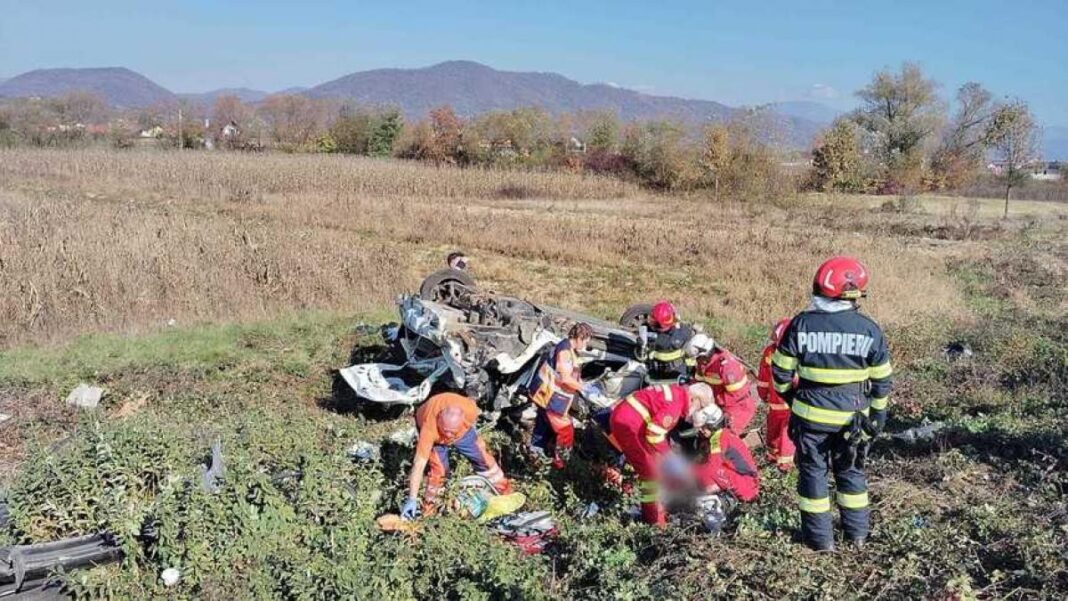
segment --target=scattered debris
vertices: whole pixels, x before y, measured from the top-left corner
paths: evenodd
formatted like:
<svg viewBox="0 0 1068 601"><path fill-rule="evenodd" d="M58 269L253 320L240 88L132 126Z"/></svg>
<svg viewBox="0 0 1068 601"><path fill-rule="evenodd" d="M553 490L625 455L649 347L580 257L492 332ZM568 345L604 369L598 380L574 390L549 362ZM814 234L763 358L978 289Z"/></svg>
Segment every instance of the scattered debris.
<svg viewBox="0 0 1068 601"><path fill-rule="evenodd" d="M364 441L355 441L346 451L347 455L357 461L367 463L377 461L380 457L380 446L370 442Z"/></svg>
<svg viewBox="0 0 1068 601"><path fill-rule="evenodd" d="M939 421L907 429L903 431L891 434L890 438L894 440L908 444L915 444L919 442L927 442L933 440L936 433L948 427L944 422Z"/></svg>
<svg viewBox="0 0 1068 601"><path fill-rule="evenodd" d="M518 513L494 520L491 524L494 528L495 532L507 541L517 545L525 554L537 554L543 552L550 543L556 538L558 531L554 520L548 511L530 511Z"/></svg>
<svg viewBox="0 0 1068 601"><path fill-rule="evenodd" d="M211 454L210 465L207 466L201 465L201 484L202 488L205 492L212 493L218 492L221 486L221 480L225 470L222 455L222 445L221 440L216 440L211 447Z"/></svg>
<svg viewBox="0 0 1068 601"><path fill-rule="evenodd" d="M599 505L595 502L590 502L582 511L579 515L580 519L588 519L593 517L599 513L600 509Z"/></svg>
<svg viewBox="0 0 1068 601"><path fill-rule="evenodd" d="M963 342L959 341L948 343L942 350L943 354L947 361L954 361L971 358L974 354L970 346Z"/></svg>
<svg viewBox="0 0 1068 601"><path fill-rule="evenodd" d="M13 416L9 414L4 413L0 413L0 424L1 424L11 419Z"/></svg>
<svg viewBox="0 0 1068 601"><path fill-rule="evenodd" d="M172 318L168 320L167 325L168 327L172 327L172 328L177 326L177 320L173 318Z"/></svg>
<svg viewBox="0 0 1068 601"><path fill-rule="evenodd" d="M354 331L357 335L362 336L370 336L377 332L380 329L378 327L365 323L361 323L355 326Z"/></svg>
<svg viewBox="0 0 1068 601"><path fill-rule="evenodd" d="M0 548L0 597L44 590L56 591L55 573L119 561L122 557L122 550L111 535L95 534L42 543L27 545L17 545Z"/></svg>
<svg viewBox="0 0 1068 601"><path fill-rule="evenodd" d="M180 581L181 575L180 571L175 568L165 568L161 574L161 578L165 586L170 587L174 586Z"/></svg>
<svg viewBox="0 0 1068 601"><path fill-rule="evenodd" d="M76 388L71 391L66 400L68 405L78 407L84 409L93 409L97 408L105 392L103 388L89 385L85 383L81 383Z"/></svg>
<svg viewBox="0 0 1068 601"><path fill-rule="evenodd" d="M398 430L392 433L388 438L390 442L404 446L414 446L415 443L418 437L418 430L414 427Z"/></svg>

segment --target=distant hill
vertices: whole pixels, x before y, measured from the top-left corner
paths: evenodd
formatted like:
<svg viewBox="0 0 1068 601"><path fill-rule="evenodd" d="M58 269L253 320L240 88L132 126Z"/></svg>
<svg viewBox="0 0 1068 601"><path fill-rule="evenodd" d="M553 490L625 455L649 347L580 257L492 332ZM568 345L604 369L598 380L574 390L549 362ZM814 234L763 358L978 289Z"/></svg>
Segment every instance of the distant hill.
<svg viewBox="0 0 1068 601"><path fill-rule="evenodd" d="M602 109L615 110L624 120L671 116L693 121L722 119L730 115L731 108L713 101L693 101L669 97L653 96L605 84L581 84L556 73L499 71L479 63L468 61L450 61L424 68L410 69L380 69L353 73L308 89L305 94L314 97L338 97L374 105L394 105L408 116L421 117L433 108L446 104L451 105L460 115L471 116L493 110L511 109L526 106L539 106L552 113Z"/></svg>
<svg viewBox="0 0 1068 601"><path fill-rule="evenodd" d="M123 67L106 67L108 68L44 69L30 71L14 77L0 84L0 96L13 97L56 96L73 91L83 90L99 94L111 105L123 107L143 107L159 102L175 101L177 96L142 75Z"/></svg>
<svg viewBox="0 0 1068 601"><path fill-rule="evenodd" d="M243 102L250 103L258 102L265 98L269 93L264 91L241 87L237 88L223 88L201 93L182 93L178 95L182 98L187 99L210 107L219 97L226 96L235 96Z"/></svg>
<svg viewBox="0 0 1068 601"><path fill-rule="evenodd" d="M555 73L501 71L473 61L450 61L423 68L409 69L380 69L353 73L308 89L304 94L320 98L344 98L363 104L398 107L409 118L422 118L433 108L448 104L464 117L494 110L506 110L528 106L537 106L555 114L587 110L612 110L624 121L660 118L671 118L694 124L722 121L733 115L736 109L717 102L651 95L607 84L582 84ZM783 142L790 146L806 146L821 126L805 119L783 114L781 122L785 135Z"/></svg>
<svg viewBox="0 0 1068 601"><path fill-rule="evenodd" d="M811 101L788 101L769 104L771 109L785 116L802 119L823 125L828 125L844 112L842 112L817 102Z"/></svg>

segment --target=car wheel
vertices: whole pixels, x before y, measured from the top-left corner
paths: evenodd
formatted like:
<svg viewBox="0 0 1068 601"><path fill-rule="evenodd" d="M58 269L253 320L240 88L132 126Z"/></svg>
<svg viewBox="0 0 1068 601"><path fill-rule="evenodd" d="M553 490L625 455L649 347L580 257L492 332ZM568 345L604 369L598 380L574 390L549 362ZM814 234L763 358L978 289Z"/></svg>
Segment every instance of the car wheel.
<svg viewBox="0 0 1068 601"><path fill-rule="evenodd" d="M653 305L649 303L640 303L631 306L625 310L619 320L619 324L624 327L632 330L637 331L641 325L646 324Z"/></svg>
<svg viewBox="0 0 1068 601"><path fill-rule="evenodd" d="M442 269L427 276L423 281L420 287L419 295L420 299L447 304L465 291L475 288L475 283L469 274L463 271L452 269Z"/></svg>

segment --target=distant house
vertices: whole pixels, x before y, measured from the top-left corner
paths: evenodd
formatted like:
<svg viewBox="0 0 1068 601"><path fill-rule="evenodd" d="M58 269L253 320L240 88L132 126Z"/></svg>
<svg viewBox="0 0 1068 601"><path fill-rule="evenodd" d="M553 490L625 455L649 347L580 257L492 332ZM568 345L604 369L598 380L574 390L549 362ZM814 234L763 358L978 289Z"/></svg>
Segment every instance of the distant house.
<svg viewBox="0 0 1068 601"><path fill-rule="evenodd" d="M1058 181L1062 179L1063 175L1063 164L1057 161L1048 162L1042 161L1034 164L1031 171L1031 177L1036 180L1045 181Z"/></svg>
<svg viewBox="0 0 1068 601"><path fill-rule="evenodd" d="M586 145L584 142L573 136L571 136L569 140L567 149L569 153L570 152L582 154L586 153Z"/></svg>
<svg viewBox="0 0 1068 601"><path fill-rule="evenodd" d="M158 139L164 137L164 130L161 126L158 125L142 130L138 133L140 138L151 139Z"/></svg>
<svg viewBox="0 0 1068 601"><path fill-rule="evenodd" d="M235 121L231 121L221 129L221 133L222 137L230 139L230 138L234 138L240 135L240 129Z"/></svg>

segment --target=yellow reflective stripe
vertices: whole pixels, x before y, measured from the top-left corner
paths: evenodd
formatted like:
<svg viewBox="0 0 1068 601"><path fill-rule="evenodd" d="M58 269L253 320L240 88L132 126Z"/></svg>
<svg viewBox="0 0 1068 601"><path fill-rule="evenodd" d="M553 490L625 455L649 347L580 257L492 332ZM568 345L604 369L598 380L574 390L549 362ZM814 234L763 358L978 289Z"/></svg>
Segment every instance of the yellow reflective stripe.
<svg viewBox="0 0 1068 601"><path fill-rule="evenodd" d="M671 403L673 399L672 389L670 385L665 384L660 386L662 394L663 394L667 403Z"/></svg>
<svg viewBox="0 0 1068 601"><path fill-rule="evenodd" d="M889 361L882 364L868 368L868 377L871 379L883 379L889 377L893 372L892 367Z"/></svg>
<svg viewBox="0 0 1068 601"><path fill-rule="evenodd" d="M710 454L716 454L721 453L720 439L722 434L722 428L710 436Z"/></svg>
<svg viewBox="0 0 1068 601"><path fill-rule="evenodd" d="M656 445L662 442L666 439L666 434L660 434L646 433L646 440L651 444Z"/></svg>
<svg viewBox="0 0 1068 601"><path fill-rule="evenodd" d="M647 425L652 422L651 416L646 407L632 395L628 395L625 400L643 419Z"/></svg>
<svg viewBox="0 0 1068 601"><path fill-rule="evenodd" d="M792 465L794 462L794 458L791 454L791 456L782 456L777 458L776 463L780 465Z"/></svg>
<svg viewBox="0 0 1068 601"><path fill-rule="evenodd" d="M711 385L720 385L722 382L718 376L706 376L699 374L695 377L700 381L707 383Z"/></svg>
<svg viewBox="0 0 1068 601"><path fill-rule="evenodd" d="M836 492L836 502L840 507L848 509L862 509L869 506L869 501L867 491L859 493L848 493Z"/></svg>
<svg viewBox="0 0 1068 601"><path fill-rule="evenodd" d="M800 365L798 368L798 373L801 378L813 382L825 384L840 384L862 382L868 380L868 369L864 368L860 369L849 369L819 368Z"/></svg>
<svg viewBox="0 0 1068 601"><path fill-rule="evenodd" d="M799 496L799 507L801 511L811 513L820 513L829 512L831 508L830 503L830 497L825 497L816 499Z"/></svg>
<svg viewBox="0 0 1068 601"><path fill-rule="evenodd" d="M768 403L769 409L774 410L789 410L789 405L782 403Z"/></svg>
<svg viewBox="0 0 1068 601"><path fill-rule="evenodd" d="M812 422L822 424L843 426L851 424L855 411L845 411L820 408L795 400L791 407L793 414ZM867 409L863 413L867 414Z"/></svg>
<svg viewBox="0 0 1068 601"><path fill-rule="evenodd" d="M659 361L666 362L675 361L683 358L685 353L681 348L676 350L668 351L653 351L650 355L652 359Z"/></svg>
<svg viewBox="0 0 1068 601"><path fill-rule="evenodd" d="M782 393L788 391L792 386L792 382L788 382L784 383L775 383L774 387L777 392Z"/></svg>
<svg viewBox="0 0 1068 601"><path fill-rule="evenodd" d="M877 397L871 399L870 407L874 410L879 411L885 410L888 405L888 397Z"/></svg>
<svg viewBox="0 0 1068 601"><path fill-rule="evenodd" d="M689 367L697 366L696 365L696 360L695 358L687 357L685 361L685 364Z"/></svg>
<svg viewBox="0 0 1068 601"><path fill-rule="evenodd" d="M734 392L742 388L748 384L748 378L743 376L743 379L738 382L733 384L729 384L725 385L725 390L728 392Z"/></svg>
<svg viewBox="0 0 1068 601"><path fill-rule="evenodd" d="M771 355L767 355L764 359L764 361L766 364L771 365L772 363L772 357Z"/></svg>
<svg viewBox="0 0 1068 601"><path fill-rule="evenodd" d="M777 349L772 356L772 363L784 370L794 370L797 366L798 362L797 358L786 355L782 353Z"/></svg>
<svg viewBox="0 0 1068 601"><path fill-rule="evenodd" d="M662 436L667 434L669 431L654 423L648 423L646 426L648 432L654 435L658 435Z"/></svg>
<svg viewBox="0 0 1068 601"><path fill-rule="evenodd" d="M658 495L658 484L654 481L650 481L640 480L638 484L640 494L639 498L642 503L656 502Z"/></svg>

